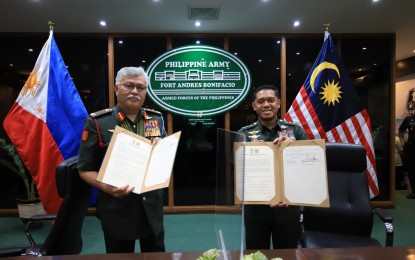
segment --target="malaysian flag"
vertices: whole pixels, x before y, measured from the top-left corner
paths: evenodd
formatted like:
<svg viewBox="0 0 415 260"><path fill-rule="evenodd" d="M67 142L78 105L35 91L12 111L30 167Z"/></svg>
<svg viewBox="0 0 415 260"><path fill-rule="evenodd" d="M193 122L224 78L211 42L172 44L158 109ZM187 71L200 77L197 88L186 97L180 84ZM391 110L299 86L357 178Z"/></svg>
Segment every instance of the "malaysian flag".
<svg viewBox="0 0 415 260"><path fill-rule="evenodd" d="M285 120L300 123L310 139L324 139L328 142L349 143L361 144L366 148L367 167L366 172L369 184L369 190L371 198L377 196L379 192L376 170L376 164L372 136L372 130L369 116L366 110L361 103L357 94L339 57L330 34L326 30L325 35L324 43L320 52L304 83L286 115Z"/></svg>

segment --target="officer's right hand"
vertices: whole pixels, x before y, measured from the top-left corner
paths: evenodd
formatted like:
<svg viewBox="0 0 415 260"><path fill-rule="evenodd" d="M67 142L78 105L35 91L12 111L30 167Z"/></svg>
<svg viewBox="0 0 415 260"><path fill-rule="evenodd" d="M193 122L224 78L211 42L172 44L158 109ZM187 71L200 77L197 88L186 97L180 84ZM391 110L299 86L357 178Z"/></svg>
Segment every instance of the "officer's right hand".
<svg viewBox="0 0 415 260"><path fill-rule="evenodd" d="M121 187L115 187L110 185L106 185L104 192L105 192L117 198L121 198L128 195L133 191L135 187L133 186L126 185Z"/></svg>

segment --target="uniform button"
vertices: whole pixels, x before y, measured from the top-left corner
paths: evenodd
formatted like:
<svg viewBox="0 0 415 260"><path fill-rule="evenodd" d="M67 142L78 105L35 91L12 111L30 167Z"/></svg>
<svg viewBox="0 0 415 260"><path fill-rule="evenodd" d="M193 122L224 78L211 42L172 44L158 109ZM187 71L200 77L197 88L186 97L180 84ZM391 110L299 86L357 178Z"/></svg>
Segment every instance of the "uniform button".
<svg viewBox="0 0 415 260"><path fill-rule="evenodd" d="M141 198L145 201L146 199L146 197Z"/></svg>

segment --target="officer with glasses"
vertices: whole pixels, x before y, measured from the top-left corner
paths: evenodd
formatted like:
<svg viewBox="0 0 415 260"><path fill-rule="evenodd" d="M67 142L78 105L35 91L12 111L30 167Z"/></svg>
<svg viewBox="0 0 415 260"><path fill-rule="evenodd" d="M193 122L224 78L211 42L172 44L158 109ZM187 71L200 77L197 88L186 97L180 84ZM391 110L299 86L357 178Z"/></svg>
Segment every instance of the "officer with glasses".
<svg viewBox="0 0 415 260"><path fill-rule="evenodd" d="M81 178L91 185L97 187L99 191L97 206L97 215L100 220L104 235L105 244L107 253L133 253L135 249L135 242L139 238L141 252L165 252L164 237L163 212L163 193L161 189L140 194L131 193L135 187L128 185L120 187L115 187L96 181L97 175L103 160L114 129L117 125L137 134L156 142L167 135L164 126L164 121L161 112L148 109L142 107L145 100L149 80L146 73L142 67L124 67L118 71L115 82L115 92L117 99L117 103L115 107L91 113L87 119L83 130L78 167Z"/></svg>

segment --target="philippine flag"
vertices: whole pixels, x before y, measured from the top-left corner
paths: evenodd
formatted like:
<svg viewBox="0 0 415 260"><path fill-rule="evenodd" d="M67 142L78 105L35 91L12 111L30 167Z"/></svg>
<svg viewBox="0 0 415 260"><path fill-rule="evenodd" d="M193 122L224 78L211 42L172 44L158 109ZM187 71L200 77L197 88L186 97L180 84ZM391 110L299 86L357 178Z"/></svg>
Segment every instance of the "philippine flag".
<svg viewBox="0 0 415 260"><path fill-rule="evenodd" d="M55 178L55 169L60 162L79 153L79 147L84 121L87 116L87 112L66 67L53 37L52 30L48 39L44 45L34 67L15 102L4 120L3 125L5 130L35 182L40 198L47 213L58 213L61 201L57 193Z"/></svg>

